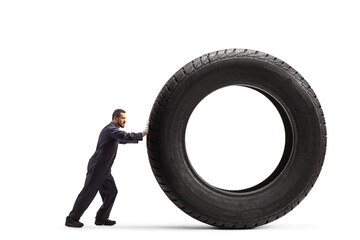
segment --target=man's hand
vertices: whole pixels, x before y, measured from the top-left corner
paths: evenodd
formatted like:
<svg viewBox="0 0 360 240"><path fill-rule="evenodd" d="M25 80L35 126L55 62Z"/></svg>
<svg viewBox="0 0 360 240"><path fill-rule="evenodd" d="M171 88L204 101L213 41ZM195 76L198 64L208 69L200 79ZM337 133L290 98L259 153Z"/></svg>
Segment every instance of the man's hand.
<svg viewBox="0 0 360 240"><path fill-rule="evenodd" d="M145 128L142 133L142 135L143 137L147 135L149 130L149 120L148 120Z"/></svg>

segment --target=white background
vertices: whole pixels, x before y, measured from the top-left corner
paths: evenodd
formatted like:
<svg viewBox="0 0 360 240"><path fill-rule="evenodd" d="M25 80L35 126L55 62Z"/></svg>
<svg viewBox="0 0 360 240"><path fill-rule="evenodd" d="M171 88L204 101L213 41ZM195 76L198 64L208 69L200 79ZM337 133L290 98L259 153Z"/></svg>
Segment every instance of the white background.
<svg viewBox="0 0 360 240"><path fill-rule="evenodd" d="M359 170L358 141L359 131L358 89L359 75L359 8L354 1L243 1L59 1L14 1L0 2L0 147L0 182L1 196L0 233L2 239L36 238L41 239L80 239L153 237L159 239L207 238L280 239L301 239L311 237L345 237L349 239L358 239L359 198L358 194ZM110 122L113 109L120 108L127 110L127 131L139 131L143 130L155 98L166 81L182 66L205 53L228 48L246 48L258 50L274 55L291 65L305 77L315 91L323 107L328 127L328 147L324 166L319 178L311 192L300 205L287 215L272 223L249 231L229 231L216 229L191 218L178 209L164 194L154 178L147 158L146 143L120 146L113 170L119 193L111 215L118 222L113 228L94 227L94 216L101 203L98 195L83 216L84 229L65 228L64 221L84 183L87 162L95 150L99 131ZM214 123L207 131L222 130L230 125L237 137L252 135L222 116L220 110L218 117L210 116L208 120ZM228 146L219 141L219 150ZM224 102L218 97L220 109Z"/></svg>

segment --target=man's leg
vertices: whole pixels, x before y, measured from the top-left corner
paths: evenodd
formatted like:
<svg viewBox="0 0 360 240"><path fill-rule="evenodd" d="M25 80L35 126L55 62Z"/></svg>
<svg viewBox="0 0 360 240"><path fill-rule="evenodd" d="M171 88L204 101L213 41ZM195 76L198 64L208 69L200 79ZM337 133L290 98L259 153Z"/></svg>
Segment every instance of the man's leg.
<svg viewBox="0 0 360 240"><path fill-rule="evenodd" d="M104 177L97 174L94 171L90 170L87 174L84 186L82 190L79 194L74 204L72 211L70 212L69 217L70 217L78 221L93 200L100 188L103 181L104 181Z"/></svg>
<svg viewBox="0 0 360 240"><path fill-rule="evenodd" d="M110 174L109 174L101 186L99 190L99 192L102 198L103 203L97 213L96 218L99 219L105 220L109 218L111 210L113 206L117 193L117 189L112 175Z"/></svg>

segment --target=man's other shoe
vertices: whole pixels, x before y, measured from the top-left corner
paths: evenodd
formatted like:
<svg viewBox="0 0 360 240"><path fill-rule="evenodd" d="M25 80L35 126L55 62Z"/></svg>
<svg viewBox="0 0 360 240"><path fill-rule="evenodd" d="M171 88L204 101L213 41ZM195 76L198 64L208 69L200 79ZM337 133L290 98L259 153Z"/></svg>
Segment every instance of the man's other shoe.
<svg viewBox="0 0 360 240"><path fill-rule="evenodd" d="M72 218L68 216L67 218L66 216L66 220L65 225L69 227L77 227L79 228L84 226L84 224L80 222L79 221Z"/></svg>
<svg viewBox="0 0 360 240"><path fill-rule="evenodd" d="M102 225L111 226L116 224L116 221L111 220L107 219L103 220L105 219L96 218L95 223L95 225L99 225L97 226Z"/></svg>

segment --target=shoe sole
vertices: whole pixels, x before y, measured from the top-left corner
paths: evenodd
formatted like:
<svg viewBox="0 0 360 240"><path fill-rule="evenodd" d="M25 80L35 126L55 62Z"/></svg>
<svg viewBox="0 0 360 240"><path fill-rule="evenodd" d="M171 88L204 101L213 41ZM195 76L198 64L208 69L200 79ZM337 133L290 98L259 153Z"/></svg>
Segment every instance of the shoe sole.
<svg viewBox="0 0 360 240"><path fill-rule="evenodd" d="M65 226L69 227L80 228L84 226L82 225L76 225L66 224L65 222Z"/></svg>
<svg viewBox="0 0 360 240"><path fill-rule="evenodd" d="M99 223L95 223L95 225L100 226L104 225L105 226L112 226L116 224L117 223L111 224L107 224Z"/></svg>

